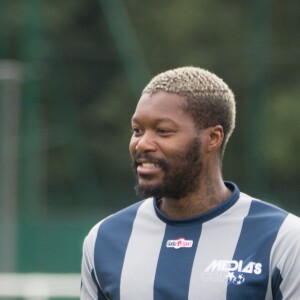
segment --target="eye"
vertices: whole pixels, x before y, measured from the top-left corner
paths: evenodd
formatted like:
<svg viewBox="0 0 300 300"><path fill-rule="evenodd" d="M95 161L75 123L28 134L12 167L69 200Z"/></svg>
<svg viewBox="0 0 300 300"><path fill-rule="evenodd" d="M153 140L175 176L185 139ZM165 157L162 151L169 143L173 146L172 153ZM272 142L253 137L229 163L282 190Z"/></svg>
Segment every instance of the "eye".
<svg viewBox="0 0 300 300"><path fill-rule="evenodd" d="M137 136L141 135L141 129L138 127L132 127L131 131L133 136Z"/></svg>
<svg viewBox="0 0 300 300"><path fill-rule="evenodd" d="M171 133L172 132L168 129L162 128L157 128L157 133L161 135L167 135Z"/></svg>

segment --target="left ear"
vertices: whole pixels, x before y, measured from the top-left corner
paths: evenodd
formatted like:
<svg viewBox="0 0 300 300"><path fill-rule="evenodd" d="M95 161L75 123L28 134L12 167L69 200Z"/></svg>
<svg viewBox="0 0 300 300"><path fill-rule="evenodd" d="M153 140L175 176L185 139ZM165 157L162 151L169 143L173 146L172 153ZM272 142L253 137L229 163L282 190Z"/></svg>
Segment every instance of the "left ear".
<svg viewBox="0 0 300 300"><path fill-rule="evenodd" d="M224 131L222 126L221 125L218 125L208 128L208 137L207 150L208 152L212 152L217 150L220 149L221 146L224 139Z"/></svg>

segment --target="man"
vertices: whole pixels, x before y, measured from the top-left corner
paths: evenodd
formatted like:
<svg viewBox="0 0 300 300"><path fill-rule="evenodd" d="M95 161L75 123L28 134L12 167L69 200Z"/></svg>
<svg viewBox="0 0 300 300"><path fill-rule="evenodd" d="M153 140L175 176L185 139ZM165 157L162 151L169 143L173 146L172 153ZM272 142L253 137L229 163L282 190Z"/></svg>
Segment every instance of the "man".
<svg viewBox="0 0 300 300"><path fill-rule="evenodd" d="M165 72L154 77L144 89L132 118L132 136L129 147L134 171L137 179L136 192L143 200L103 220L92 229L85 240L83 250L81 299L159 300L230 299L300 299L300 219L276 207L242 193L234 183L222 181L222 159L226 144L235 126L235 102L233 94L223 80L208 71L194 67L184 67Z"/></svg>

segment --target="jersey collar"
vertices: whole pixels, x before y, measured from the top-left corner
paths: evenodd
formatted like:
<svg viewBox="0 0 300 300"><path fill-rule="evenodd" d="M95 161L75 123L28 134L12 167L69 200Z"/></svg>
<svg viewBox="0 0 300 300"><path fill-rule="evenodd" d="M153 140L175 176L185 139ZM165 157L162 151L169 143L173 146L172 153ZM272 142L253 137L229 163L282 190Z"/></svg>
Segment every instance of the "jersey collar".
<svg viewBox="0 0 300 300"><path fill-rule="evenodd" d="M155 211L158 217L159 218L164 222L170 225L177 226L185 226L207 222L209 220L214 218L228 210L231 207L235 204L238 199L240 195L240 192L236 184L232 183L234 182L225 181L225 184L232 192L231 196L226 200L219 205L212 209L204 213L197 216L191 218L177 219L171 218L162 213L159 209L157 205L158 200L154 198L153 201Z"/></svg>

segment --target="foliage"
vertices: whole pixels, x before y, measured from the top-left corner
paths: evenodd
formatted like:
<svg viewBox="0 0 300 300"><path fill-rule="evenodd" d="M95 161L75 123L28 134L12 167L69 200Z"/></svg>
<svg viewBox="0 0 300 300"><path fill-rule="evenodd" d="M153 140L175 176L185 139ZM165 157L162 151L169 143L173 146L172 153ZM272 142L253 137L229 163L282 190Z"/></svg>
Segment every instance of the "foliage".
<svg viewBox="0 0 300 300"><path fill-rule="evenodd" d="M38 77L40 92L39 100L40 106L39 124L46 136L44 161L43 165L46 175L44 183L48 208L69 206L90 209L96 205L121 207L134 200L128 150L130 119L138 99L128 75L124 61L125 52L121 53L107 18L109 14L103 0L47 0L5 1L1 3L2 18L0 18L0 58L14 58L31 64L30 58L22 56L28 39L37 39L39 47L33 52L38 54ZM292 199L299 197L298 182L294 179L299 176L300 166L297 158L300 124L297 119L300 112L299 95L299 41L298 37L300 2L267 1L265 6L258 1L253 2L232 0L224 2L220 0L158 1L120 0L114 2L116 13L120 10L118 3L123 3L139 47L136 51L144 58L151 75L169 68L185 65L198 65L216 72L232 87L237 99L238 113L237 128L225 155L224 177L236 181L242 188L248 185L247 152L250 148L246 140L257 141L257 145L250 146L262 148L260 162L255 163L258 171L262 162L269 176L264 187L265 194L274 195L293 190ZM24 12L26 7L41 15L39 20L26 20ZM255 129L254 123L263 109L263 128ZM249 110L250 101L255 101L256 109ZM39 29L28 34L30 25ZM252 75L258 80L251 86ZM136 42L127 35L128 43ZM146 83L151 78L141 78ZM260 171L256 175L260 181ZM248 133L253 132L254 138Z"/></svg>

